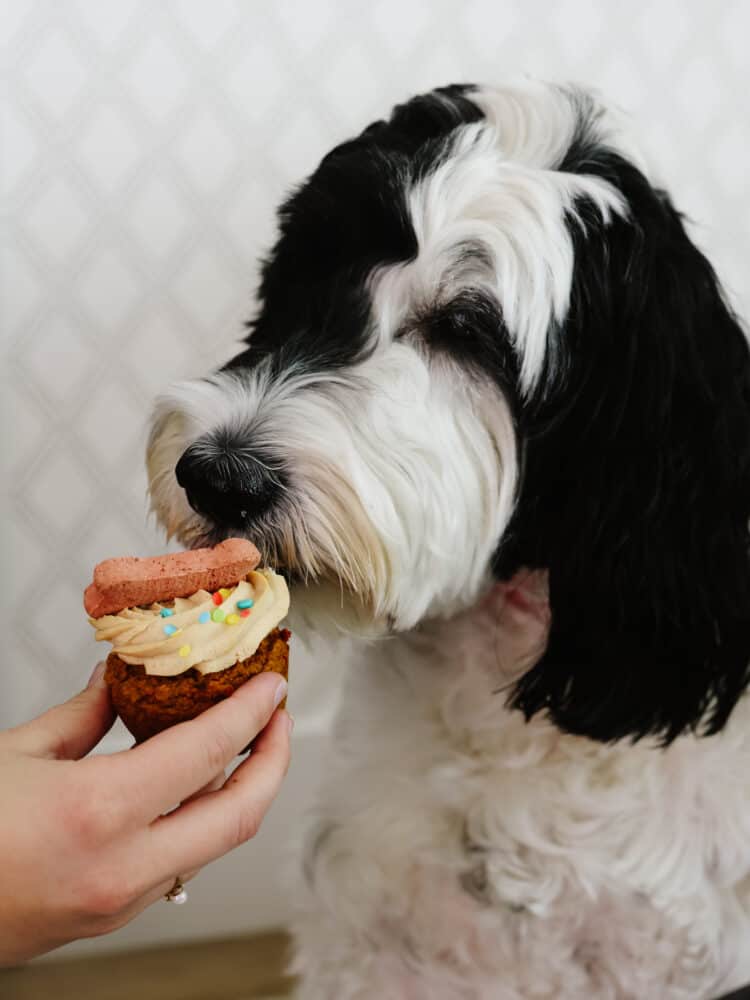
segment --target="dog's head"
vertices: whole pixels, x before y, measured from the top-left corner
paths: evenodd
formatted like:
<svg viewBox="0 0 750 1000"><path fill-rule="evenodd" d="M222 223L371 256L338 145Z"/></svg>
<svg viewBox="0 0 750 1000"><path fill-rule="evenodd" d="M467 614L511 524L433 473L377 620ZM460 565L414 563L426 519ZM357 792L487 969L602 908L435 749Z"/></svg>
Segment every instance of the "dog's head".
<svg viewBox="0 0 750 1000"><path fill-rule="evenodd" d="M747 684L750 659L750 365L745 337L724 301L710 264L691 242L665 192L652 187L616 121L591 97L571 88L526 84L500 90L453 86L410 101L330 153L280 210L280 236L264 267L257 315L244 350L215 375L176 386L157 405L149 448L152 503L168 532L195 546L245 532L297 586L296 601L327 594L325 604L376 628L407 629L429 616L446 616L473 603L492 579L510 577L520 566L548 570L552 626L545 656L517 683L511 702L529 715L544 709L564 729L606 740L654 733L668 741L686 728L719 729Z"/></svg>

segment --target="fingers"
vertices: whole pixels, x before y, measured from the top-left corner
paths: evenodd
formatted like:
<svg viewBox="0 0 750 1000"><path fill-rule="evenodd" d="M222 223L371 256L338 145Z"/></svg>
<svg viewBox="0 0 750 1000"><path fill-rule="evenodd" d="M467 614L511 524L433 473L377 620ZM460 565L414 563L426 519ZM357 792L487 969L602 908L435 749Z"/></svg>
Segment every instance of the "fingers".
<svg viewBox="0 0 750 1000"><path fill-rule="evenodd" d="M15 746L22 752L35 756L72 760L80 759L92 750L112 726L114 717L106 683L103 679L104 663L97 665L86 689L64 704L54 707L35 719L10 731Z"/></svg>
<svg viewBox="0 0 750 1000"><path fill-rule="evenodd" d="M195 800L210 792L217 791L223 786L226 780L226 775L224 769L211 781L195 792L182 803L183 805L187 803Z"/></svg>
<svg viewBox="0 0 750 1000"><path fill-rule="evenodd" d="M149 822L185 800L214 779L233 759L266 725L276 707L286 694L286 682L277 673L262 673L244 684L229 697L194 719L166 730L132 749L112 755L108 760L112 782L123 800L132 803L137 819Z"/></svg>
<svg viewBox="0 0 750 1000"><path fill-rule="evenodd" d="M199 868L243 843L254 836L278 791L289 766L291 721L286 711L278 711L271 722L256 741L250 757L238 767L221 788L185 805L171 814L159 818L152 826L150 853L153 858L167 858L177 871Z"/></svg>

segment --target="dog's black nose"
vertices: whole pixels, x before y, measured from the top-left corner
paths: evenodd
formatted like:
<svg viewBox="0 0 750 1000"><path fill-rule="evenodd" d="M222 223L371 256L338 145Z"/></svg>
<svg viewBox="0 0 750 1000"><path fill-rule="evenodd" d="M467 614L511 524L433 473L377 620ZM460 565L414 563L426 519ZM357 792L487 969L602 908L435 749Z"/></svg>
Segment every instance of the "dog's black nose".
<svg viewBox="0 0 750 1000"><path fill-rule="evenodd" d="M189 447L183 454L176 465L175 472L178 483L184 489L190 506L198 513L209 518L219 526L240 527L260 515L272 505L281 488L279 473L269 467L268 463L245 448L234 447L201 439Z"/></svg>

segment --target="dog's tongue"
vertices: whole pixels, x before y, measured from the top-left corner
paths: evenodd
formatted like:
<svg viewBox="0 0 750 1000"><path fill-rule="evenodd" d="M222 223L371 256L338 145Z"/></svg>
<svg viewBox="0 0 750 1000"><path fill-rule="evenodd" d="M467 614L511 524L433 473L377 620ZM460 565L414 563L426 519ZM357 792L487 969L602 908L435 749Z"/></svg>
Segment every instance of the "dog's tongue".
<svg viewBox="0 0 750 1000"><path fill-rule="evenodd" d="M516 587L510 584L505 591L505 602L520 611L541 619L544 606L544 602L539 600L523 587Z"/></svg>
<svg viewBox="0 0 750 1000"><path fill-rule="evenodd" d="M548 624L549 608L548 577L546 571L538 570L521 569L508 581L499 582L488 595L488 602L494 605L500 604L522 616L528 616L543 624Z"/></svg>

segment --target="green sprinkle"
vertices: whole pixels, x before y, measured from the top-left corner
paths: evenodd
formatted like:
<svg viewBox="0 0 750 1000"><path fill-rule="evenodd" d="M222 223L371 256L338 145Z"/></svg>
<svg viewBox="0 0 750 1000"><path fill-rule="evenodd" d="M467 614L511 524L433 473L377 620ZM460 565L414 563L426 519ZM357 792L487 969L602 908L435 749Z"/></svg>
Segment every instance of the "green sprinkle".
<svg viewBox="0 0 750 1000"><path fill-rule="evenodd" d="M226 612L220 608L217 607L211 614L212 620L215 622L223 622L226 616Z"/></svg>

